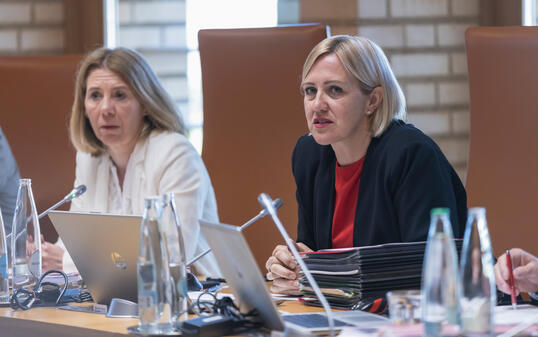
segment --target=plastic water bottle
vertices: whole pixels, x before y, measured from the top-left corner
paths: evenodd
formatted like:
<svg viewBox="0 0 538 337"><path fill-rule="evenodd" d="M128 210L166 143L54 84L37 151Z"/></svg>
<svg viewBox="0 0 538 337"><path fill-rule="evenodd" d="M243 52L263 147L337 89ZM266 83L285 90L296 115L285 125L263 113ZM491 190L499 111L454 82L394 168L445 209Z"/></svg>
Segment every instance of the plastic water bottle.
<svg viewBox="0 0 538 337"><path fill-rule="evenodd" d="M422 313L422 319L424 326L424 335L428 337L435 336L440 336L445 332L457 330L460 325L460 312L459 308L460 294L460 281L458 275L457 255L449 215L449 208L436 208L431 210L431 220L424 258L421 289L422 297L421 303Z"/></svg>
<svg viewBox="0 0 538 337"><path fill-rule="evenodd" d="M496 290L492 250L486 218L485 212L485 208L478 207L469 209L464 239L460 268L460 274L462 282L462 296L461 300L462 316L462 332L467 336L494 336L494 308L496 304Z"/></svg>
<svg viewBox="0 0 538 337"><path fill-rule="evenodd" d="M8 262L8 252L6 242L6 233L4 223L2 216L1 209L0 210L0 303L9 303L9 285Z"/></svg>
<svg viewBox="0 0 538 337"><path fill-rule="evenodd" d="M183 321L188 318L187 287L186 258L183 238L181 230L181 226L175 202L175 195L172 193L162 195L161 222L161 231L164 236L169 258L169 268L171 277L172 297L172 320L178 328Z"/></svg>
<svg viewBox="0 0 538 337"><path fill-rule="evenodd" d="M28 288L32 288L37 285L42 272L41 237L39 221L32 191L30 179L20 179L15 211L13 219L11 240L13 280L13 289Z"/></svg>
<svg viewBox="0 0 538 337"><path fill-rule="evenodd" d="M138 297L139 325L140 332L144 334L163 334L168 333L173 330L171 318L171 295L170 278L168 256L164 239L159 229L159 197L150 197L145 199L145 208L140 231L140 236L139 253L137 267Z"/></svg>

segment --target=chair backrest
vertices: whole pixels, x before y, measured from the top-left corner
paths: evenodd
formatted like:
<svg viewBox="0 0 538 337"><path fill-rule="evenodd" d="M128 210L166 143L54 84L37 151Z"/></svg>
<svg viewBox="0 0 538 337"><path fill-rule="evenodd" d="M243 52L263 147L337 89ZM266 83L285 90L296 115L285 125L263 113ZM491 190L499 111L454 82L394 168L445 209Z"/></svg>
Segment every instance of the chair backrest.
<svg viewBox="0 0 538 337"><path fill-rule="evenodd" d="M81 55L68 55L64 56L0 56L0 124L9 142L23 178L31 178L38 213L43 211L60 200L72 189L75 172L75 152L69 141L67 123L73 99L75 77L77 66L81 59ZM47 239L54 241L57 235L47 217L40 220L43 233Z"/></svg>
<svg viewBox="0 0 538 337"><path fill-rule="evenodd" d="M201 30L198 34L202 73L204 118L202 156L210 174L216 194L221 221L239 226L258 213L261 208L256 198L262 191L274 198L280 197L285 204L279 211L279 216L294 238L296 234L297 220L297 207L295 199L295 185L291 170L291 155L297 139L307 131L302 98L299 91L303 64L310 50L326 36L326 26L316 24L244 29L221 29ZM264 219L244 232L261 267L276 244L283 241L269 219Z"/></svg>
<svg viewBox="0 0 538 337"><path fill-rule="evenodd" d="M466 43L470 89L471 132L469 162L467 178L468 201L470 206L485 206L492 241L496 257L511 247L521 247L537 255L538 221L535 211L538 206L538 112L537 94L538 82L538 27L479 27L466 30Z"/></svg>

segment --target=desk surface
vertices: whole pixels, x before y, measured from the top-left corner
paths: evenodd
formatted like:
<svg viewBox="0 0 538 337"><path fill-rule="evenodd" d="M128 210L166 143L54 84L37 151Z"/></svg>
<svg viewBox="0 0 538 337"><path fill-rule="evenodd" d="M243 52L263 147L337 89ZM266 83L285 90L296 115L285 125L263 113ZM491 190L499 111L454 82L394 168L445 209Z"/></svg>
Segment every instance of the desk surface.
<svg viewBox="0 0 538 337"><path fill-rule="evenodd" d="M33 308L27 311L17 310L15 311L10 308L0 308L0 324L2 336L13 336L62 337L60 336L116 337L128 335L127 328L138 324L138 319L130 318L108 318L101 314L86 313L63 310L55 308ZM279 306L280 310L288 312L317 312L322 309L302 305L296 301L288 301Z"/></svg>
<svg viewBox="0 0 538 337"><path fill-rule="evenodd" d="M58 308L36 308L26 311L19 310L14 311L10 308L0 308L0 332L1 337L8 336L64 337L62 336L87 337L121 337L132 336L127 333L127 328L138 324L138 320L133 318L108 318L101 314L84 313L57 309ZM285 312L320 312L320 308L305 306L296 301L288 301L279 306L279 309ZM508 308L498 308L496 309L504 310L505 313L495 311L505 318L499 321L511 320L508 316L518 315L522 311L514 312ZM538 312L538 308L531 307L526 310L532 310L535 316ZM531 331L537 331L536 327ZM522 335L530 335L528 333Z"/></svg>

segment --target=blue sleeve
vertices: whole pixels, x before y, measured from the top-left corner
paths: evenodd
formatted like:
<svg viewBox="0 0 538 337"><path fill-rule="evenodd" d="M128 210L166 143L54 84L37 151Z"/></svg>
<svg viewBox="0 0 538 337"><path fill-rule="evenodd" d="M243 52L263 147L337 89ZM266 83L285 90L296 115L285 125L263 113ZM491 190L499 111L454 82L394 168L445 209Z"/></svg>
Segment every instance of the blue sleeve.
<svg viewBox="0 0 538 337"><path fill-rule="evenodd" d="M2 214L7 234L11 232L11 223L15 207L20 176L18 168L6 138L0 127L0 207L2 210Z"/></svg>

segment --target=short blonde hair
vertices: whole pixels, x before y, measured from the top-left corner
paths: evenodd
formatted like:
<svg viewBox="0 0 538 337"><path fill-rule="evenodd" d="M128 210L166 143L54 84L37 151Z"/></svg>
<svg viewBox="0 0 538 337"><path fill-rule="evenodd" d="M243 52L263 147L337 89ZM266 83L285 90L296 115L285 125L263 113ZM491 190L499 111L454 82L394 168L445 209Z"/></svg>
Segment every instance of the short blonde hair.
<svg viewBox="0 0 538 337"><path fill-rule="evenodd" d="M366 38L354 36L342 35L337 35L326 39L317 44L309 54L304 64L302 76L302 81L304 81L315 62L322 56L333 53L336 54L346 70L358 80L361 89L364 94L370 94L376 86L381 86L384 90L382 102L375 112L369 117L370 125L370 131L374 137L380 136L386 129L393 119L400 119L405 120L406 116L405 102L405 98L401 89L391 69L388 61L384 53L380 47L372 41Z"/></svg>
<svg viewBox="0 0 538 337"><path fill-rule="evenodd" d="M172 131L184 134L185 128L181 117L172 100L160 83L157 77L143 56L133 50L125 48L110 49L106 48L99 48L89 53L81 63L76 80L74 98L69 124L71 141L77 150L97 155L106 152L106 147L96 136L86 115L84 102L87 88L87 79L91 72L97 69L103 69L111 71L121 78L129 87L145 112L144 125L140 137L145 138L154 130Z"/></svg>

